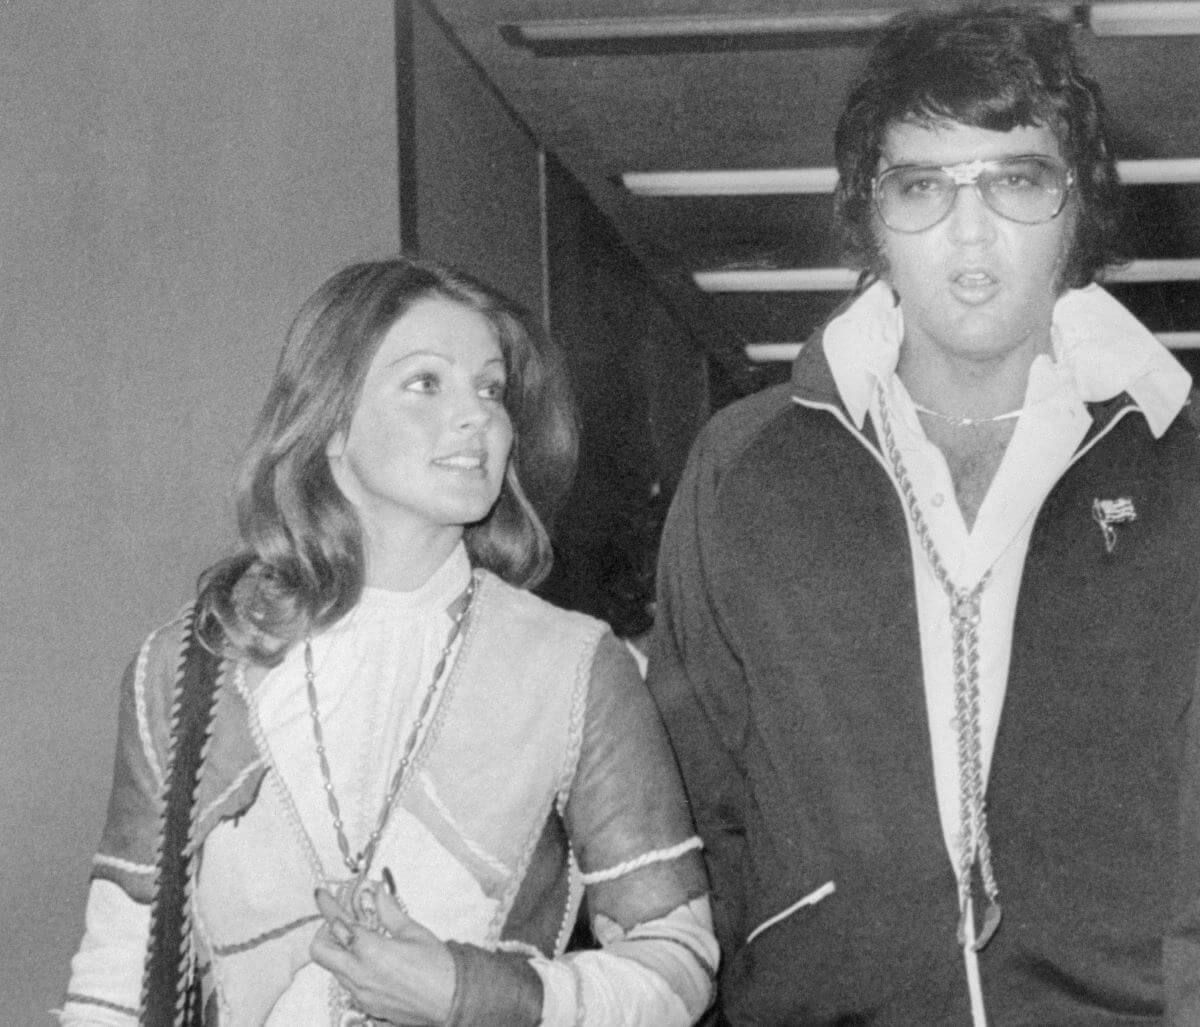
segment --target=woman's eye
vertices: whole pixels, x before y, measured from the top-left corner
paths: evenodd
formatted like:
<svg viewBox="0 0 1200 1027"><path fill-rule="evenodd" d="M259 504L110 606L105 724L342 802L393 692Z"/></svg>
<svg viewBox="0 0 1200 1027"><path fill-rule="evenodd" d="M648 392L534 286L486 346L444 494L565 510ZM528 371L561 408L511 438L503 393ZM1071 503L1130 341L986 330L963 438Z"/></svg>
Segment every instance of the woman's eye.
<svg viewBox="0 0 1200 1027"><path fill-rule="evenodd" d="M417 376L411 379L406 383L405 388L408 391L431 394L437 392L440 384L436 375L426 373Z"/></svg>
<svg viewBox="0 0 1200 1027"><path fill-rule="evenodd" d="M506 387L504 382L497 381L485 384L479 391L479 394L486 399L499 402L503 400L505 395Z"/></svg>

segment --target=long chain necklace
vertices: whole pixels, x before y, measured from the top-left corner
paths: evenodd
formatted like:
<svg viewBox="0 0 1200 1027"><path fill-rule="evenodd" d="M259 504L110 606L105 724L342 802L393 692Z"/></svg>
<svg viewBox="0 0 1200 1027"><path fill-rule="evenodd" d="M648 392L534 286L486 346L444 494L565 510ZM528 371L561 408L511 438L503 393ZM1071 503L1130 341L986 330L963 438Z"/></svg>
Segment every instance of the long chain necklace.
<svg viewBox="0 0 1200 1027"><path fill-rule="evenodd" d="M360 881L368 872L381 837L388 821L444 672L451 652L466 623L477 588L476 580L473 574L452 621L452 625L413 724L405 742L399 762L392 776L375 825L363 849L356 855L352 855L334 788L325 746L317 700L311 636L306 636L304 644L305 678L309 709L322 781L343 861L352 875Z"/></svg>
<svg viewBox="0 0 1200 1027"><path fill-rule="evenodd" d="M936 548L894 438L885 392L881 383L876 387L884 445L919 543L949 601L952 632L956 742L959 773L960 834L957 872L960 910L958 937L960 946L966 944L966 920L969 909L972 869L977 861L988 903L981 930L972 947L978 952L986 946L1000 924L1001 908L993 867L987 821L981 749L978 627L981 619L981 596L991 576L990 567L971 589L960 588L952 581Z"/></svg>

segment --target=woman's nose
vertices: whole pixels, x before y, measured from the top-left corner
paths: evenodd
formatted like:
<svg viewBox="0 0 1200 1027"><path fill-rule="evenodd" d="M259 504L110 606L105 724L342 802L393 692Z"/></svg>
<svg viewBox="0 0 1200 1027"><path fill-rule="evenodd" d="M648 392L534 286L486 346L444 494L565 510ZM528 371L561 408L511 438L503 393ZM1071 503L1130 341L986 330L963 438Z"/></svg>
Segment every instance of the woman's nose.
<svg viewBox="0 0 1200 1027"><path fill-rule="evenodd" d="M464 430L474 430L487 422L491 415L491 409L483 398L472 391L463 397L454 413L456 426Z"/></svg>

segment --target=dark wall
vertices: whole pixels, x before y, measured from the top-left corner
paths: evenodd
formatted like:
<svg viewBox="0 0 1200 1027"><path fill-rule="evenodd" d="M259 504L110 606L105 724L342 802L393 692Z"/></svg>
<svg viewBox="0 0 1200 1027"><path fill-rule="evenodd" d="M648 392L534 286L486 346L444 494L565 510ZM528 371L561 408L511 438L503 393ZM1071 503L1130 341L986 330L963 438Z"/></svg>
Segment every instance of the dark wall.
<svg viewBox="0 0 1200 1027"><path fill-rule="evenodd" d="M580 468L567 504L555 522L556 569L542 591L551 600L613 621L624 630L637 630L649 594L660 516L680 474L690 443L709 410L705 362L681 332L642 269L580 187L551 155L546 155L455 42L445 26L418 3L413 5L413 69L415 125L415 236L423 255L458 264L501 288L541 316L565 353L581 417Z"/></svg>
<svg viewBox="0 0 1200 1027"><path fill-rule="evenodd" d="M493 284L537 313L545 311L541 151L447 34L418 3L413 5L413 43L416 181L416 240L422 254L460 266Z"/></svg>
<svg viewBox="0 0 1200 1027"><path fill-rule="evenodd" d="M646 630L661 519L678 480L691 442L710 411L705 361L680 330L641 267L578 184L552 159L547 167L550 326L566 350L582 420L579 474L557 526L557 568L544 590L551 599L609 620L620 634L633 635Z"/></svg>

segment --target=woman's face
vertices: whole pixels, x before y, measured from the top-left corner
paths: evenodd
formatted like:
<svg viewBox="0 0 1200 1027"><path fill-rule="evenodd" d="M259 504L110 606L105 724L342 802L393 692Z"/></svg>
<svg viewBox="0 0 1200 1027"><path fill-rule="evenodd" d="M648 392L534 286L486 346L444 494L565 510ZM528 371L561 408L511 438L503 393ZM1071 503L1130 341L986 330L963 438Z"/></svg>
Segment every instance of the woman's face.
<svg viewBox="0 0 1200 1027"><path fill-rule="evenodd" d="M514 435L504 401L506 378L504 357L489 321L472 309L438 296L417 301L389 328L371 362L348 430L333 436L326 450L334 480L360 517L368 544L388 548L461 535L465 525L485 519L499 496Z"/></svg>
<svg viewBox="0 0 1200 1027"><path fill-rule="evenodd" d="M1062 289L1063 275L1073 238L1075 203L1072 195L1059 215L1040 224L1024 224L1005 219L988 207L973 185L959 186L951 213L930 228L915 233L894 232L877 220L876 228L886 268L882 276L899 295L904 321L906 346L931 347L943 355L984 361L1027 352L1034 355L1048 349L1052 309ZM885 137L879 172L899 164L944 165L1033 154L1062 159L1055 133L1045 126L1020 127L1004 133L954 123L928 126L901 122L892 126Z"/></svg>

